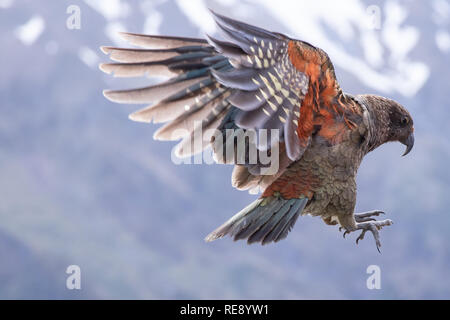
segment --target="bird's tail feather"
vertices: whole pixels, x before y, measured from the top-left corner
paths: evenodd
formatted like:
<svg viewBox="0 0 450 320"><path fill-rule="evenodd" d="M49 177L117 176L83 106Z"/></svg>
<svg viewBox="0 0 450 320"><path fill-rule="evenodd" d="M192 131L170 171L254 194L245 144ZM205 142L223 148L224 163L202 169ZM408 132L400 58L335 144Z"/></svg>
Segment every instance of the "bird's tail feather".
<svg viewBox="0 0 450 320"><path fill-rule="evenodd" d="M284 199L281 197L271 196L273 197L262 198L258 199L242 210L206 237L205 241L209 242L223 237L228 234L235 240L247 239L248 244L259 242L264 245L270 242L276 242L285 238L295 223L298 217L308 202L308 198L290 199Z"/></svg>

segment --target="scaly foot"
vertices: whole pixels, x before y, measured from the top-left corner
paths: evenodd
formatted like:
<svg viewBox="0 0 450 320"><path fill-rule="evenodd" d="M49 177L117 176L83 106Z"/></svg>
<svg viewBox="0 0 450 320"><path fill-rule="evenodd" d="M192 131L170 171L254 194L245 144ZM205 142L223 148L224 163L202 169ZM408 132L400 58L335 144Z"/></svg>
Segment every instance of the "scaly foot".
<svg viewBox="0 0 450 320"><path fill-rule="evenodd" d="M378 216L381 214L386 214L382 211L378 210L373 210L375 211L371 211L362 213L355 213L354 215L356 223L357 222L363 222L372 221L376 221L376 219L370 217L374 216Z"/></svg>
<svg viewBox="0 0 450 320"><path fill-rule="evenodd" d="M361 213L356 213L354 214L354 218L357 223L361 222L376 221L376 219L370 217L374 216L378 216L381 214L385 214L385 212L380 210L372 210L374 211L370 211ZM341 225L339 228L340 233L344 228ZM346 234L347 233L344 233L344 239Z"/></svg>
<svg viewBox="0 0 450 320"><path fill-rule="evenodd" d="M379 230L380 230L385 226L389 226L393 224L393 221L389 219L385 219L387 220L377 221L369 221L356 223L356 227L352 229L347 229L344 233L343 235L345 239L345 235L349 233L358 230L362 230L361 234L360 234L356 240L357 245L359 241L363 239L366 232L369 231L373 234L375 241L377 249L380 253L381 242L380 241ZM368 216L364 217L362 218L368 218Z"/></svg>

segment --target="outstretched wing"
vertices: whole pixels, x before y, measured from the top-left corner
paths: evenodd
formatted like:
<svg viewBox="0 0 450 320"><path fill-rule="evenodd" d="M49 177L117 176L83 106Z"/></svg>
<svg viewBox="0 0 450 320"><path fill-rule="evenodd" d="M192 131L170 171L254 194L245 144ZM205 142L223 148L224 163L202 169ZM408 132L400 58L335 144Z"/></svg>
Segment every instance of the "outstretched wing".
<svg viewBox="0 0 450 320"><path fill-rule="evenodd" d="M177 147L177 155L187 156L201 151L211 143L212 129L223 131L228 128L256 129L278 129L278 138L283 142L280 151L283 164L280 171L301 157L308 145L315 130L332 144L341 127L335 125L342 122L345 106L341 101L342 93L336 80L332 64L325 52L305 42L293 40L283 35L267 31L214 13L218 25L228 40L222 41L209 37L208 41L199 39L142 35L129 33L121 34L131 43L144 49L101 48L117 63L107 63L100 66L103 71L120 77L151 76L170 76L169 80L156 85L131 90L108 90L103 93L110 100L121 103L152 104L129 115L132 120L166 124L155 133L155 138L161 140L182 140ZM248 163L239 166L233 184L250 188L259 185L264 179L264 186L269 185L279 174L271 178L259 178L256 170L251 171ZM197 129L202 129L202 142L200 148L192 146Z"/></svg>
<svg viewBox="0 0 450 320"><path fill-rule="evenodd" d="M305 42L291 39L283 35L267 31L214 13L218 25L230 42L224 42L210 38L210 41L219 52L228 57L234 68L230 70L212 72L221 85L235 89L228 100L240 110L235 122L239 127L257 129L279 129L281 139L285 144L285 149L288 156L292 161L298 160L307 147L315 125L325 124L325 119L335 119L342 115L346 105L336 103L342 93L335 77L333 65L325 52Z"/></svg>
<svg viewBox="0 0 450 320"><path fill-rule="evenodd" d="M150 105L131 114L129 119L142 122L167 123L155 133L154 138L160 140L178 140L193 131L193 127L197 120L202 122L203 127L217 127L230 105L226 98L230 93L229 89L219 84L211 74L212 69L222 71L232 68L226 57L219 55L205 40L188 38L153 36L128 33L120 34L132 44L146 49L129 49L109 47L102 47L102 51L110 56L117 63L105 63L100 65L100 70L118 77L153 76L170 76L169 80L150 86L125 90L104 90L104 96L113 102Z"/></svg>

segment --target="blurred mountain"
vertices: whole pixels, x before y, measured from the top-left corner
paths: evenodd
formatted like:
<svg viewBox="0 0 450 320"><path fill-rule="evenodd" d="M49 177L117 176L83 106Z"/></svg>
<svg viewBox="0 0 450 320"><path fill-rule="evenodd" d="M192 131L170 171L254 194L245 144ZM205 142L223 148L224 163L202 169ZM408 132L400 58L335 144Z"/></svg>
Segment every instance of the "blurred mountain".
<svg viewBox="0 0 450 320"><path fill-rule="evenodd" d="M449 107L450 5L448 1L387 1L377 7L369 1L347 1L344 8L338 1L254 1L250 0L184 1L157 0L139 1L26 1L0 0L0 38L2 45L0 88L0 218L0 298L49 298L228 299L285 299L450 298L450 281L447 275L450 263L450 178ZM158 126L130 122L126 116L137 107L112 104L102 97L102 89L148 85L153 79L115 79L98 71L97 64L108 59L98 49L100 45L122 45L115 31L145 32L170 35L203 36L205 32L215 34L215 26L207 11L208 7L238 19L309 41L327 51L334 62L341 86L350 93L373 92L396 99L410 110L414 117L416 132L416 147L408 157L400 158L403 148L400 144L385 145L366 157L359 172L357 212L382 208L396 224L382 230L382 255L378 254L371 236L355 246L356 234L343 239L336 227L326 226L319 218L301 217L287 239L277 244L261 247L227 239L206 244L203 237L256 197L233 189L230 184L231 167L215 165L174 165L170 159L172 144L153 141L151 136ZM65 289L67 265L78 264L82 271L82 291ZM380 265L382 273L382 290L367 290L368 265ZM78 5L81 13L81 29L67 29L69 5Z"/></svg>

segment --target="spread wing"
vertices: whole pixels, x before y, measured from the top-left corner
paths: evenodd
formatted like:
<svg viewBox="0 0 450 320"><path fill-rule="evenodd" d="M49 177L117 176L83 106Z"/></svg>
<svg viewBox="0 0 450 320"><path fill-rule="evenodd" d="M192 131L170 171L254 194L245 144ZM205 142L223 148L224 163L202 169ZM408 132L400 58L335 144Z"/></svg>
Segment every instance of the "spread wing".
<svg viewBox="0 0 450 320"><path fill-rule="evenodd" d="M324 101L330 101L337 96L339 89L331 62L324 52L304 42L292 40L280 34L269 32L265 30L215 14L218 25L230 42L223 42L210 38L211 42L219 52L228 57L234 68L225 72L213 72L216 79L226 87L234 89L232 94L228 100L240 110L235 120L238 127L253 129L279 129L280 140L284 141L288 157L293 161L298 160L308 145L313 127L313 120L320 110Z"/></svg>
<svg viewBox="0 0 450 320"><path fill-rule="evenodd" d="M271 32L213 13L219 27L228 40L222 41L209 37L209 41L188 38L153 36L124 33L124 38L143 49L102 48L116 63L101 64L100 69L120 77L130 77L148 75L167 76L172 77L165 82L147 87L127 90L105 91L104 95L110 100L121 103L153 103L129 116L133 120L166 124L155 133L155 138L161 140L182 140L177 147L177 155L187 156L201 151L209 145L212 137L209 129L241 128L245 130L278 129L278 137L284 146L279 149L284 163L280 171L301 157L308 145L314 132L320 134L331 143L335 143L342 124L351 125L343 115L346 111L346 106L342 101L342 93L336 80L333 65L325 52L305 42L293 40L283 35ZM239 176L245 176L245 187L253 187L263 181L255 171L244 171L251 167L247 162L243 167L238 165ZM203 136L201 148L191 148L197 129L202 129ZM275 178L266 178L263 185L269 185ZM243 184L237 180L236 185ZM270 148L270 144L263 147Z"/></svg>

